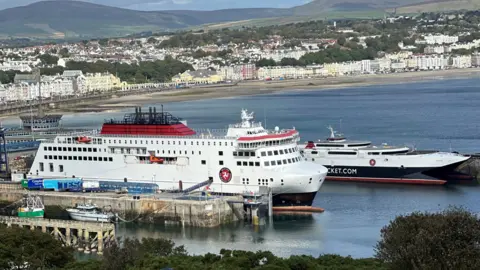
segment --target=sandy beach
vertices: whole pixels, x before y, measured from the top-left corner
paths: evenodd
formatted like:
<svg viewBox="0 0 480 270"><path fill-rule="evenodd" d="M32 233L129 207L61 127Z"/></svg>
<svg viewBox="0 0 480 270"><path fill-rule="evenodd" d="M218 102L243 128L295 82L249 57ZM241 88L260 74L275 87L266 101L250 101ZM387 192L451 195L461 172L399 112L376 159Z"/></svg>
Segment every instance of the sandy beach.
<svg viewBox="0 0 480 270"><path fill-rule="evenodd" d="M460 69L429 71L410 72L370 75L347 76L328 78L315 78L277 81L249 81L241 82L235 85L223 86L203 86L179 90L171 90L154 93L116 97L106 100L91 101L87 103L85 102L65 108L60 108L54 111L57 113L112 111L117 111L126 108L156 103L164 103L217 98L267 94L276 92L291 91L321 91L353 87L407 83L435 80L449 79L472 78L480 77L480 68L471 68L469 69Z"/></svg>

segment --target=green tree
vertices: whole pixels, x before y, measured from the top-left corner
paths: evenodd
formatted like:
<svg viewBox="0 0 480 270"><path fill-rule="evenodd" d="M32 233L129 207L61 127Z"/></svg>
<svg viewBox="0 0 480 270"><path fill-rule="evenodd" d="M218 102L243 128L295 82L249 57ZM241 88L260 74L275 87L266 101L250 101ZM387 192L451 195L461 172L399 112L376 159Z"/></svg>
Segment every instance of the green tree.
<svg viewBox="0 0 480 270"><path fill-rule="evenodd" d="M270 59L272 58L268 59L263 58L261 59L257 62L256 61L256 66L259 67L265 67L272 66L276 66L276 62L272 59Z"/></svg>
<svg viewBox="0 0 480 270"><path fill-rule="evenodd" d="M64 58L69 57L70 55L68 49L69 48L63 48L59 51L59 55Z"/></svg>
<svg viewBox="0 0 480 270"><path fill-rule="evenodd" d="M480 269L480 219L474 214L460 208L453 208L437 213L422 213L416 212L406 216L400 216L396 218L381 230L381 239L377 244L375 249L377 258L388 264L389 269Z"/></svg>
<svg viewBox="0 0 480 270"><path fill-rule="evenodd" d="M27 269L50 269L63 267L74 260L72 248L62 246L62 243L56 240L49 235L38 231L32 231L27 229L15 227L13 228L0 227L0 239L3 239L0 243L0 269L25 269L25 265L29 267Z"/></svg>
<svg viewBox="0 0 480 270"><path fill-rule="evenodd" d="M303 62L294 58L283 58L282 60L281 58L280 65L283 66L303 66L304 64Z"/></svg>
<svg viewBox="0 0 480 270"><path fill-rule="evenodd" d="M47 65L56 65L59 59L58 57L50 55L51 54L44 54L37 57L37 58L41 60L42 64Z"/></svg>

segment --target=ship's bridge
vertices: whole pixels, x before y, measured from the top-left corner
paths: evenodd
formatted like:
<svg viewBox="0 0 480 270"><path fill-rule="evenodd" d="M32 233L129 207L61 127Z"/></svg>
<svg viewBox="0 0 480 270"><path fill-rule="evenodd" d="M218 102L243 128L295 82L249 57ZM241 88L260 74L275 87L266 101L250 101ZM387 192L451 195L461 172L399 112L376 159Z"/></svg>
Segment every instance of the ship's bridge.
<svg viewBox="0 0 480 270"><path fill-rule="evenodd" d="M299 134L295 129L281 130L277 127L273 131L264 129L261 123L257 123L253 122L254 117L253 112L249 113L245 110L242 109L241 114L242 123L230 125L227 133L227 137L233 137L237 138L237 149L254 149L279 145L290 144L298 142L299 138Z"/></svg>

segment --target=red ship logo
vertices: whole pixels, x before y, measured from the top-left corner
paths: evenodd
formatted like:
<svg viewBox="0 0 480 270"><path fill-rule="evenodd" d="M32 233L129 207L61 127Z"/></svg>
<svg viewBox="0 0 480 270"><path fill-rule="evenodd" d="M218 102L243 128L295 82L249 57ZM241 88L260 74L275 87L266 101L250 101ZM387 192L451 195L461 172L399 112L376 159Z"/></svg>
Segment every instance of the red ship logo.
<svg viewBox="0 0 480 270"><path fill-rule="evenodd" d="M222 182L226 183L230 182L232 177L232 173L231 173L230 169L226 168L222 168L219 173L219 176Z"/></svg>

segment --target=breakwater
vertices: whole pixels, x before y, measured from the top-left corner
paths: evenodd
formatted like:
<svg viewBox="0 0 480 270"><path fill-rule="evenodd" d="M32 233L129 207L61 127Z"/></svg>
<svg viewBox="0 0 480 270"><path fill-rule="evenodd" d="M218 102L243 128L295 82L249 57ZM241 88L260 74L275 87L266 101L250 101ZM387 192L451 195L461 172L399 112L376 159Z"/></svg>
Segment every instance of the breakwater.
<svg viewBox="0 0 480 270"><path fill-rule="evenodd" d="M74 207L78 204L89 203L97 205L98 207L113 211L118 214L120 219L126 222L141 222L159 224L172 224L184 226L205 227L215 227L238 220L243 220L244 216L243 204L239 203L233 203L224 197L215 197L211 198L201 197L189 197L179 198L171 196L170 194L145 196L139 195L137 196L106 193L65 193L41 191L28 191L29 193L38 195L42 198L43 202L46 207L53 206L64 208ZM19 184L17 189L14 184L2 184L0 186L0 201L13 203L21 200L26 192L22 189Z"/></svg>

